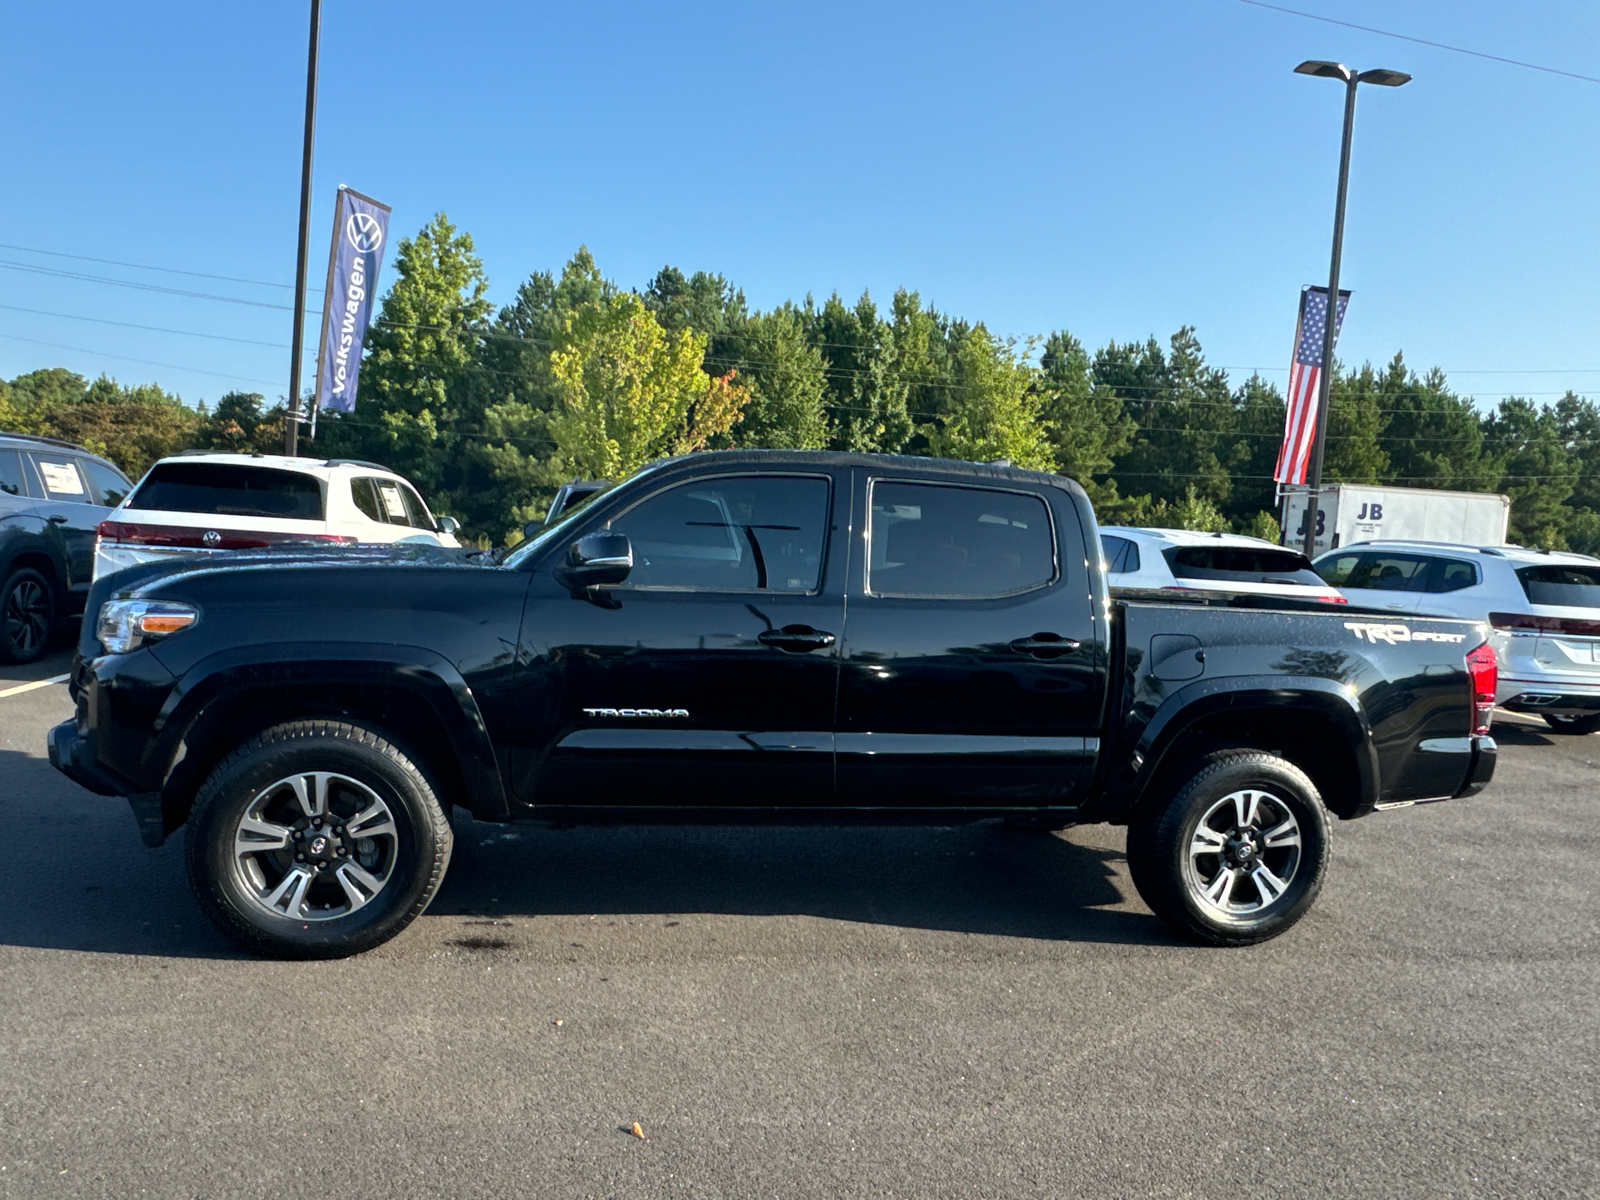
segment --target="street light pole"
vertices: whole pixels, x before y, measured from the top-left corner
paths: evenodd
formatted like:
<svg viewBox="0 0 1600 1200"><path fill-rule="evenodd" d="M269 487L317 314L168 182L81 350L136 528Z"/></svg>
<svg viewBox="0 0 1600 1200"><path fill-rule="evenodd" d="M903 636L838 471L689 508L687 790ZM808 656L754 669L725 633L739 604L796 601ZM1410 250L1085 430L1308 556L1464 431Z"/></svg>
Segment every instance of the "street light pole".
<svg viewBox="0 0 1600 1200"><path fill-rule="evenodd" d="M1347 87L1326 309L1324 316L1322 359L1315 413L1314 432L1307 473L1307 500L1304 551L1307 558L1314 558L1316 530L1329 411L1329 401L1338 318L1340 272L1349 169L1357 88L1362 82L1397 88L1410 80L1410 75L1386 69L1376 69L1357 73L1340 64L1322 61L1307 61L1294 68L1297 73L1340 79Z"/></svg>
<svg viewBox="0 0 1600 1200"><path fill-rule="evenodd" d="M300 380L304 341L305 297L309 249L309 233L320 26L321 0L311 0L299 231L289 383L289 405L285 427L285 454L296 456L300 421Z"/></svg>

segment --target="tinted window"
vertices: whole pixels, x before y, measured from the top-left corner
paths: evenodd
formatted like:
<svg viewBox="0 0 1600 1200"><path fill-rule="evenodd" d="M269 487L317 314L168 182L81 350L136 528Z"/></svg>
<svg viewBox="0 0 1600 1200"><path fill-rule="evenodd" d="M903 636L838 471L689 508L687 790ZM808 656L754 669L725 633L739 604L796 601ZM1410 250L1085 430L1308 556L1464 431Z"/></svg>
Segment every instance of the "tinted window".
<svg viewBox="0 0 1600 1200"><path fill-rule="evenodd" d="M1349 581L1361 562L1361 556L1357 554L1346 554L1320 560L1314 569L1326 583L1336 587L1350 586Z"/></svg>
<svg viewBox="0 0 1600 1200"><path fill-rule="evenodd" d="M322 486L315 477L299 472L265 467L215 463L159 463L136 491L130 508L216 515L312 520L324 519Z"/></svg>
<svg viewBox="0 0 1600 1200"><path fill-rule="evenodd" d="M370 478L357 478L352 480L351 487L352 499L358 510L371 520L378 522L382 521L373 482Z"/></svg>
<svg viewBox="0 0 1600 1200"><path fill-rule="evenodd" d="M1103 551L1110 573L1127 573L1139 571L1141 563L1138 545L1133 540L1105 534L1102 538Z"/></svg>
<svg viewBox="0 0 1600 1200"><path fill-rule="evenodd" d="M1044 584L1055 578L1054 540L1048 510L1042 499L1031 495L974 488L879 482L872 487L868 589L875 594L910 596L1001 596Z"/></svg>
<svg viewBox="0 0 1600 1200"><path fill-rule="evenodd" d="M28 496L29 490L24 479L22 462L20 453L14 450L0 450L0 494L15 496Z"/></svg>
<svg viewBox="0 0 1600 1200"><path fill-rule="evenodd" d="M408 484L399 484L409 523L413 528L432 530L436 527L431 514L416 492Z"/></svg>
<svg viewBox="0 0 1600 1200"><path fill-rule="evenodd" d="M1377 553L1369 553L1361 555L1361 561L1344 586L1351 588L1392 591L1420 591L1427 575L1431 560L1424 557Z"/></svg>
<svg viewBox="0 0 1600 1200"><path fill-rule="evenodd" d="M1163 552L1176 578L1257 583L1296 583L1320 586L1323 582L1303 554L1270 546L1217 546L1176 547Z"/></svg>
<svg viewBox="0 0 1600 1200"><path fill-rule="evenodd" d="M829 484L825 479L790 477L731 477L686 483L647 499L611 522L610 529L629 536L635 564L624 586L729 591L807 592L818 587L829 504Z"/></svg>
<svg viewBox="0 0 1600 1200"><path fill-rule="evenodd" d="M132 484L117 471L104 464L94 460L84 459L79 461L81 467L86 474L101 504L108 507L116 507L132 490Z"/></svg>
<svg viewBox="0 0 1600 1200"><path fill-rule="evenodd" d="M1426 589L1429 593L1445 593L1476 585L1480 581L1476 565L1467 561L1448 559L1435 560L1434 568L1428 579Z"/></svg>
<svg viewBox="0 0 1600 1200"><path fill-rule="evenodd" d="M74 458L63 455L34 453L32 458L48 499L82 503L93 503L93 499Z"/></svg>
<svg viewBox="0 0 1600 1200"><path fill-rule="evenodd" d="M1600 607L1600 566L1575 566L1550 564L1519 568L1516 573L1530 602L1534 604L1585 607Z"/></svg>

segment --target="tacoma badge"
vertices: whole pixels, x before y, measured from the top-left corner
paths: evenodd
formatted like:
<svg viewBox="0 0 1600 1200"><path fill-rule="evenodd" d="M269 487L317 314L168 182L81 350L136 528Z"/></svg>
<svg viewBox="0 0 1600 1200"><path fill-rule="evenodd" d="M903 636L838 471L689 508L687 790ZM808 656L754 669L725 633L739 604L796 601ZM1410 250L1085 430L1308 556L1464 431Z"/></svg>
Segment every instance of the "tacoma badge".
<svg viewBox="0 0 1600 1200"><path fill-rule="evenodd" d="M582 710L586 715L598 717L633 718L689 718L689 710L679 708L669 709L645 708L586 708Z"/></svg>

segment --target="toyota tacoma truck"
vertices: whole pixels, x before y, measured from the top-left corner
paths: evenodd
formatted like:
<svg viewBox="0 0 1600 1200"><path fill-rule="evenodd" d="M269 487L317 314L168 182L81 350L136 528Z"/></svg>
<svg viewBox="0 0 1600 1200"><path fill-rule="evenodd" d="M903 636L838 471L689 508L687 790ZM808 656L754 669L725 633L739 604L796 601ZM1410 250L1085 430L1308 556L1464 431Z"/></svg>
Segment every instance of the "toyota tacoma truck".
<svg viewBox="0 0 1600 1200"><path fill-rule="evenodd" d="M358 953L395 935L428 906L450 861L454 806L483 821L955 822L998 818L1046 829L1093 821L1126 824L1131 878L1153 911L1188 936L1217 946L1256 943L1288 929L1313 903L1328 869L1332 820L1480 792L1493 775L1495 660L1481 625L1250 596L1110 595L1094 513L1082 488L1065 478L997 465L875 455L738 451L696 454L652 464L502 556L424 548L288 549L130 567L94 584L70 681L77 714L48 735L52 763L93 792L126 797L150 846L187 826L187 870L200 905L221 928L258 952L309 959Z"/></svg>

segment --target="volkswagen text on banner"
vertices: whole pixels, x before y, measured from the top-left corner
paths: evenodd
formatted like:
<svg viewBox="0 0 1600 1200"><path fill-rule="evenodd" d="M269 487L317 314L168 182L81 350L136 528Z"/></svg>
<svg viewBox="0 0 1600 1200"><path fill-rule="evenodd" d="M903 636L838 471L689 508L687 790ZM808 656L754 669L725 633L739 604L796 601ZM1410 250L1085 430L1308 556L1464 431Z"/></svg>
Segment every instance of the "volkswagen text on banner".
<svg viewBox="0 0 1600 1200"><path fill-rule="evenodd" d="M362 348L374 297L391 208L342 186L338 192L317 374L316 401L319 408L346 413L354 411Z"/></svg>
<svg viewBox="0 0 1600 1200"><path fill-rule="evenodd" d="M1284 437L1273 477L1278 483L1305 485L1315 431L1319 381L1321 372L1328 290L1324 287L1302 288L1294 351L1286 399L1286 417ZM1334 332L1336 342L1351 292L1341 288Z"/></svg>

